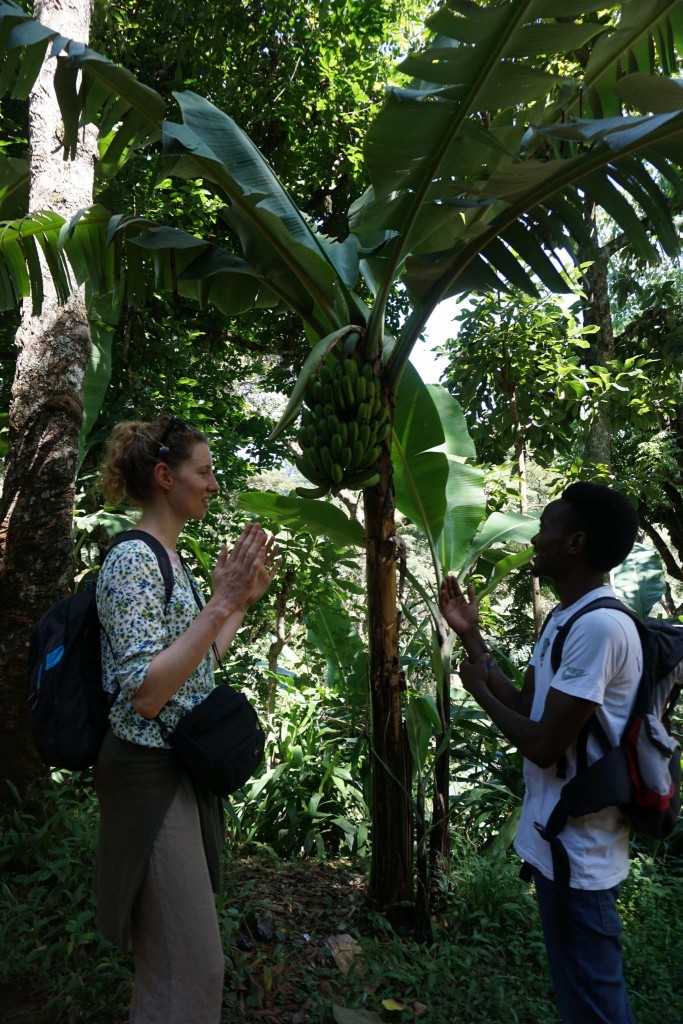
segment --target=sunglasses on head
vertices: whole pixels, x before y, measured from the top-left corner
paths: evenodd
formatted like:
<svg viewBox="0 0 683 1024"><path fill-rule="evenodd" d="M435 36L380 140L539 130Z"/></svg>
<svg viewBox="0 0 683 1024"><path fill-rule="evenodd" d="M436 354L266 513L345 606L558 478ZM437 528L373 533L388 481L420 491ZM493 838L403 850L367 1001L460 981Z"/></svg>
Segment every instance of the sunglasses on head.
<svg viewBox="0 0 683 1024"><path fill-rule="evenodd" d="M158 443L158 448L157 457L159 460L162 456L170 453L171 448L167 442L175 431L179 430L190 431L192 428L181 419L175 416L170 416L162 435Z"/></svg>

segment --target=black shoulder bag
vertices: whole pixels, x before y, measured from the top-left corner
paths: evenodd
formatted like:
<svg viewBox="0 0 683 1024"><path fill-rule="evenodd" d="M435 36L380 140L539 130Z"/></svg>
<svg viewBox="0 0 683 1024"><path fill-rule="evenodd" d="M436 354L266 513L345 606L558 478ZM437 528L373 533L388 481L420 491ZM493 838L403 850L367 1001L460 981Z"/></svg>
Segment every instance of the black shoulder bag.
<svg viewBox="0 0 683 1024"><path fill-rule="evenodd" d="M244 694L225 683L221 683L195 708L183 715L172 732L158 717L156 718L164 738L175 752L193 781L213 793L225 798L243 786L256 771L264 756L265 737L255 710ZM198 607L202 610L203 604L187 567L182 563ZM215 643L213 649L218 665L223 667Z"/></svg>

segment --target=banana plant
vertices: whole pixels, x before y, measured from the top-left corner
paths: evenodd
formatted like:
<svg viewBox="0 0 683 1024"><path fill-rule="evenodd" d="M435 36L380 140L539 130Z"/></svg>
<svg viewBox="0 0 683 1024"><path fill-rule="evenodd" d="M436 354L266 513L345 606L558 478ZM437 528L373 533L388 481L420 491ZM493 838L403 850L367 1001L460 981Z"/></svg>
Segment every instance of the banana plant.
<svg viewBox="0 0 683 1024"><path fill-rule="evenodd" d="M476 568L479 576L487 564L489 577L478 597L487 596L508 573L525 565L532 555L528 543L539 527L536 518L511 512L495 512L486 518L485 472L470 463L476 454L459 403L440 385L425 385L410 362L403 373L394 410L392 445L393 482L397 510L422 532L433 567L433 585L429 591L406 569L408 575L425 602L431 621L436 714L422 723L421 728L438 721L434 800L430 838L431 852L446 855L448 844L449 762L448 738L451 721L450 694L451 657L454 635L449 634L438 608L438 590L445 571L467 578ZM322 532L336 542L362 548L366 539L359 523L330 502L256 491L240 494L240 507L281 527ZM416 764L410 729L408 734L412 764ZM420 774L419 784L424 790L425 778ZM415 723L415 707L409 722Z"/></svg>
<svg viewBox="0 0 683 1024"><path fill-rule="evenodd" d="M387 422L392 425L399 386L414 345L434 308L449 295L512 285L534 293L536 278L551 289L565 290L558 254L593 248L581 215L587 193L628 235L638 251L651 258L650 223L669 252L679 244L667 197L682 190L683 90L659 71L674 68L681 45L683 12L677 0L604 4L594 0L502 0L494 5L451 0L430 17L431 43L404 61L405 85L391 89L364 142L369 189L350 208L348 236L342 241L321 237L299 212L265 160L239 127L207 100L192 93L175 94L181 120L169 120L161 97L96 53L33 22L15 3L0 0L0 86L26 96L51 40L67 156L78 131L89 122L99 125L103 170L113 173L139 147L160 144L163 175L198 178L223 201L222 216L239 242L234 251L179 230L93 210L68 226L47 211L9 223L0 232L0 302L7 306L31 295L35 309L40 305L39 245L53 277L64 284L70 273L117 296L145 286L147 267L153 263L158 287L214 303L233 316L248 308L291 308L299 317L313 347L343 328L357 334L357 355L373 365ZM402 678L398 650L394 466L391 431L378 454L378 482L364 490L374 768L372 894L382 906L411 898L412 846L406 789L411 771L403 726ZM406 290L412 308L393 340L387 336L387 305L398 286ZM298 386L301 394L314 369L309 363ZM576 59L577 51L591 52L584 66ZM649 220L636 217L633 208L646 210ZM429 452L414 456L426 466Z"/></svg>

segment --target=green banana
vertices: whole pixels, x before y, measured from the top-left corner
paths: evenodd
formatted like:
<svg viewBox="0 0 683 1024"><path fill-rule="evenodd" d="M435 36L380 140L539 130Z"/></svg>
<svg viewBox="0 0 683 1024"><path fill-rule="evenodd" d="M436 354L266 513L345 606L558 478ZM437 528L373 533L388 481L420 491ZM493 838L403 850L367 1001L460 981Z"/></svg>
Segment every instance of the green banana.
<svg viewBox="0 0 683 1024"><path fill-rule="evenodd" d="M356 403L356 400L354 390L354 383L348 375L345 375L342 379L342 383L345 399L348 407L353 408Z"/></svg>
<svg viewBox="0 0 683 1024"><path fill-rule="evenodd" d="M363 456L365 449L359 439L353 445L351 451L351 457L349 463L349 467L354 470L359 464Z"/></svg>
<svg viewBox="0 0 683 1024"><path fill-rule="evenodd" d="M376 436L376 440L378 444L384 443L390 432L389 424L386 420L382 423L381 423L377 430Z"/></svg>
<svg viewBox="0 0 683 1024"><path fill-rule="evenodd" d="M330 448L332 460L339 461L342 450L342 441L340 433L336 433L331 437Z"/></svg>
<svg viewBox="0 0 683 1024"><path fill-rule="evenodd" d="M322 466L330 479L332 476L332 471L333 461L329 447L324 446L318 449L321 458Z"/></svg>
<svg viewBox="0 0 683 1024"><path fill-rule="evenodd" d="M335 406L337 411L345 411L347 406L346 399L344 393L342 381L336 378L332 386Z"/></svg>
<svg viewBox="0 0 683 1024"><path fill-rule="evenodd" d="M315 499L323 497L329 492L330 488L329 482L326 483L314 488L297 487L295 488L297 495L303 498Z"/></svg>
<svg viewBox="0 0 683 1024"><path fill-rule="evenodd" d="M380 477L379 473L375 471L371 472L366 470L361 472L346 474L344 480L343 486L352 490L359 490L376 485L379 481Z"/></svg>
<svg viewBox="0 0 683 1024"><path fill-rule="evenodd" d="M327 476L313 468L309 462L303 459L295 459L295 464L300 473L308 480L312 483L320 485L326 483L330 484Z"/></svg>
<svg viewBox="0 0 683 1024"><path fill-rule="evenodd" d="M367 469L376 465L381 453L380 447L375 445L367 449L358 467L358 470Z"/></svg>
<svg viewBox="0 0 683 1024"><path fill-rule="evenodd" d="M353 382L358 378L358 366L355 360L351 358L348 358L343 361L342 365L344 374L347 377Z"/></svg>
<svg viewBox="0 0 683 1024"><path fill-rule="evenodd" d="M310 394L313 405L319 403L323 400L324 394L323 385L319 379L314 379L310 387Z"/></svg>

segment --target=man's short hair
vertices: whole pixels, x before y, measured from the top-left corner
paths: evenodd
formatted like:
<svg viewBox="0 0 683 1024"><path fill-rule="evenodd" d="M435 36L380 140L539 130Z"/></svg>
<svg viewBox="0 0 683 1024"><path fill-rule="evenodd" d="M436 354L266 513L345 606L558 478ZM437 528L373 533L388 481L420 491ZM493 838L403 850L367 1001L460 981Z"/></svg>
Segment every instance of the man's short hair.
<svg viewBox="0 0 683 1024"><path fill-rule="evenodd" d="M638 518L636 510L626 495L605 485L588 482L577 482L568 486L562 493L562 501L567 504L566 521L569 531L580 531L586 534L587 541L586 553L589 565L600 571L607 572L622 562L632 549L638 530Z"/></svg>

